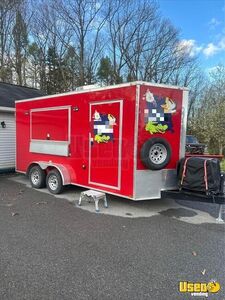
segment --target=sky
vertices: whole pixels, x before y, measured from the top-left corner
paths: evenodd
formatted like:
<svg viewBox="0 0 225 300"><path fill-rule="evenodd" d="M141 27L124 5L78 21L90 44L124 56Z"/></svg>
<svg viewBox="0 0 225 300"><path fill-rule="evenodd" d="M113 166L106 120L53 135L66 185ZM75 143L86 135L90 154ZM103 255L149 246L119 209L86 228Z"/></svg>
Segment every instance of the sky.
<svg viewBox="0 0 225 300"><path fill-rule="evenodd" d="M198 55L202 68L206 71L210 71L219 64L225 64L225 0L158 0L158 2L162 16L170 19L173 25L180 30L180 36L183 44L190 48L190 55Z"/></svg>

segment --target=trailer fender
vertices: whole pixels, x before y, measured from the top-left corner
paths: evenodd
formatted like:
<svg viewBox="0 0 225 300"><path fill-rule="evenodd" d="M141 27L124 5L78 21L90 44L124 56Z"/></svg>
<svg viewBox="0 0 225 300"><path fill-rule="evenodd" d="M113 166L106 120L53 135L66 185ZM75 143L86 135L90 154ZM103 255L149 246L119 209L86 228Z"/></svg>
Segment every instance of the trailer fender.
<svg viewBox="0 0 225 300"><path fill-rule="evenodd" d="M35 161L30 165L28 169L28 174L30 169L33 165L39 165L41 169L45 170L49 168L56 168L59 172L61 174L63 185L66 185L71 184L71 179L69 169L65 165L53 163L51 162Z"/></svg>

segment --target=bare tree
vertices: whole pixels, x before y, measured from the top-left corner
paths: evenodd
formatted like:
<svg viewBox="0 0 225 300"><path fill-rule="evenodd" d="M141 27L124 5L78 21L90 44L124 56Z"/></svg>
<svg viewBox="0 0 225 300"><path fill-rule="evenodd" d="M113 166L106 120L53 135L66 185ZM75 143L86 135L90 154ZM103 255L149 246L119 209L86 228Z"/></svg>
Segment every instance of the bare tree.
<svg viewBox="0 0 225 300"><path fill-rule="evenodd" d="M50 93L66 91L68 86L67 81L67 71L64 65L64 59L67 50L70 45L71 33L69 25L64 22L59 17L58 12L54 4L54 1L39 0L33 4L33 8L35 8L35 12L32 19L31 27L31 31L33 39L38 50L36 54L39 58L39 67L35 66L36 70L38 69L39 73L40 88L47 92L49 81L53 79L48 78L49 70L48 71L49 61L48 63L49 55L49 49L54 50L57 60L52 61L51 64L52 71L56 74L60 74L60 78L54 75L54 80L56 81L51 84L56 87Z"/></svg>
<svg viewBox="0 0 225 300"><path fill-rule="evenodd" d="M78 85L84 85L87 81L91 83L94 70L97 66L96 61L99 56L101 50L101 46L99 45L100 33L104 25L107 17L102 15L102 9L104 5L104 1L90 0L57 0L57 10L62 20L69 24L73 33L73 39L72 37L73 46L76 50L79 68L78 71Z"/></svg>
<svg viewBox="0 0 225 300"><path fill-rule="evenodd" d="M0 3L0 79L3 81L11 82L13 80L12 77L12 60L11 62L12 56L12 42L11 35L15 17L15 14L18 6L21 2L21 0L1 0Z"/></svg>
<svg viewBox="0 0 225 300"><path fill-rule="evenodd" d="M139 79L149 81L153 81L161 83L169 83L174 74L190 63L192 59L179 45L179 32L170 22L159 15L158 7L153 1L117 0L112 3L109 1L110 13L107 22L107 32L109 37L108 44L109 45L107 54L110 58L112 62L114 71L114 83L121 81L122 76L124 80L127 76L131 80L135 80Z"/></svg>
<svg viewBox="0 0 225 300"><path fill-rule="evenodd" d="M2 0L0 4L0 59L1 63L0 70L0 79L12 82L17 73L18 83L40 88L49 93L55 93L69 90L81 85L93 83L99 76L99 66L103 74L105 66L101 66L102 58L108 57L110 64L110 80L113 84L128 80L142 80L179 85L192 86L195 95L199 90L197 82L198 73L196 60L182 46L179 36L179 31L173 26L171 22L160 16L159 8L155 1L143 0L62 0ZM194 96L190 102L189 113L195 107L194 103L198 97Z"/></svg>
<svg viewBox="0 0 225 300"><path fill-rule="evenodd" d="M207 143L210 152L215 153L224 154L225 148L225 124L224 120L225 110L225 66L218 66L214 71L209 74L207 81L205 79L205 86L203 90L202 89L201 99L195 109L195 115L190 118L189 123L189 131L194 134L203 142Z"/></svg>
<svg viewBox="0 0 225 300"><path fill-rule="evenodd" d="M25 58L26 49L28 45L28 41L27 26L22 16L21 11L17 11L16 14L16 19L15 24L12 31L15 53L15 68L17 76L17 82L20 86L21 85L23 84L23 77L22 72L23 64L25 64L25 62L26 56ZM24 82L25 85L27 83L25 82Z"/></svg>

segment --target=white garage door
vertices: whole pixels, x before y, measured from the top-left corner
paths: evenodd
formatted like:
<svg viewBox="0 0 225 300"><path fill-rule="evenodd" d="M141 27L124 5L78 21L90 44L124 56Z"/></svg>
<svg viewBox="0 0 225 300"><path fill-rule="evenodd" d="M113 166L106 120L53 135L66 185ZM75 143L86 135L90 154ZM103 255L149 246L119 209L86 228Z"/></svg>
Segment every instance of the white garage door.
<svg viewBox="0 0 225 300"><path fill-rule="evenodd" d="M15 120L14 113L4 112L0 112L0 171L3 170L8 169L15 168ZM5 128L2 128L1 122L4 122L6 126Z"/></svg>

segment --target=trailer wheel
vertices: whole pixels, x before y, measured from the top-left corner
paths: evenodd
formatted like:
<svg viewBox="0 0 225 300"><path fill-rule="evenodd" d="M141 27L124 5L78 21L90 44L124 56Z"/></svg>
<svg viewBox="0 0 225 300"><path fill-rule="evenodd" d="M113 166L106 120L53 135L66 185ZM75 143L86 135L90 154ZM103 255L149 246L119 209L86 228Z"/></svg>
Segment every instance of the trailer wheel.
<svg viewBox="0 0 225 300"><path fill-rule="evenodd" d="M31 168L29 171L29 180L31 184L32 187L37 189L45 187L46 183L45 182L46 178L46 174L45 171L40 168L40 166L36 165L32 167Z"/></svg>
<svg viewBox="0 0 225 300"><path fill-rule="evenodd" d="M141 149L141 160L144 165L148 168L152 170L158 170L162 169L169 163L171 156L171 149L170 145L165 139L156 137L157 138L152 138L146 141L143 145Z"/></svg>
<svg viewBox="0 0 225 300"><path fill-rule="evenodd" d="M63 184L61 175L58 170L55 169L48 172L46 179L46 184L49 191L53 194L60 194L62 192L63 188Z"/></svg>

